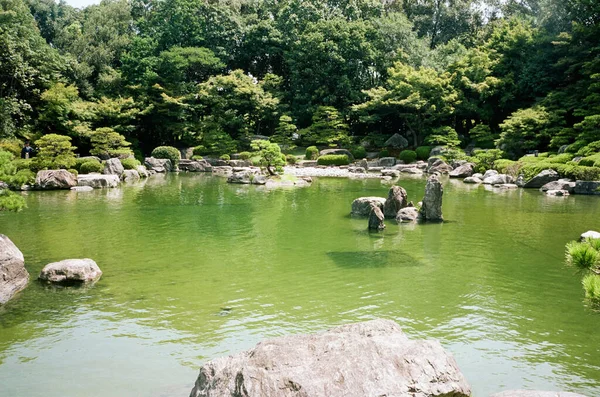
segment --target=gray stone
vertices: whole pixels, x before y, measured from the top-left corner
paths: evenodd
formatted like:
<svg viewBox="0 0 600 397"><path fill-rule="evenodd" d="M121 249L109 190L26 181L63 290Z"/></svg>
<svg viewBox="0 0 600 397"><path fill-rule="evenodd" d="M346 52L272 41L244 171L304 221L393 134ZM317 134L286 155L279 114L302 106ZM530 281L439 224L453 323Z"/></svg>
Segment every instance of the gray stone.
<svg viewBox="0 0 600 397"><path fill-rule="evenodd" d="M112 158L105 161L104 168L103 174L110 175L117 175L120 177L124 172L124 168L121 162L118 158Z"/></svg>
<svg viewBox="0 0 600 397"><path fill-rule="evenodd" d="M173 167L171 161L168 159L159 159L152 157L147 157L144 161L144 165L149 169L157 173L164 173L173 171Z"/></svg>
<svg viewBox="0 0 600 397"><path fill-rule="evenodd" d="M361 167L366 170L368 169L368 161L366 159L362 159L356 164L360 167Z"/></svg>
<svg viewBox="0 0 600 397"><path fill-rule="evenodd" d="M560 154L565 153L565 152L569 145L563 145L559 148L558 153Z"/></svg>
<svg viewBox="0 0 600 397"><path fill-rule="evenodd" d="M255 185L263 185L267 184L268 180L268 177L264 175L255 175L252 181L252 184Z"/></svg>
<svg viewBox="0 0 600 397"><path fill-rule="evenodd" d="M520 174L517 178L515 182L516 185L517 183L517 186L522 187L525 185L524 175L522 174Z"/></svg>
<svg viewBox="0 0 600 397"><path fill-rule="evenodd" d="M359 216L369 216L371 211L371 204L378 206L382 211L386 200L385 198L377 197L362 197L355 199L352 203L352 207L351 214Z"/></svg>
<svg viewBox="0 0 600 397"><path fill-rule="evenodd" d="M444 146L436 146L430 151L429 156L429 157L438 156L444 153L445 151L446 150Z"/></svg>
<svg viewBox="0 0 600 397"><path fill-rule="evenodd" d="M385 229L384 219L384 215L381 209L376 205L371 205L371 211L369 216L368 225L369 230L375 230L379 231Z"/></svg>
<svg viewBox="0 0 600 397"><path fill-rule="evenodd" d="M575 393L567 392L538 391L536 390L512 390L493 394L489 397L587 397L583 395Z"/></svg>
<svg viewBox="0 0 600 397"><path fill-rule="evenodd" d="M243 171L235 172L228 176L227 182L235 184L252 184L254 179L258 175L260 175L260 171L256 170L245 170Z"/></svg>
<svg viewBox="0 0 600 397"><path fill-rule="evenodd" d="M470 387L451 354L445 351L439 342L434 340L410 340L393 321L380 319L361 323L344 325L316 335L295 335L276 338L261 342L251 350L210 361L202 366L190 397L222 397L226 396L251 397L336 397L359 396L468 397L471 393Z"/></svg>
<svg viewBox="0 0 600 397"><path fill-rule="evenodd" d="M24 266L24 258L21 252L7 236L0 234L0 305L4 304L12 298L16 294L27 286L29 279L29 275Z"/></svg>
<svg viewBox="0 0 600 397"><path fill-rule="evenodd" d="M419 212L418 211L414 206L410 206L402 209L397 213L396 220L399 223L414 222L417 220Z"/></svg>
<svg viewBox="0 0 600 397"><path fill-rule="evenodd" d="M514 182L514 178L512 176L504 174L497 174L490 176L483 179L482 183L484 184L497 185L507 184L511 184Z"/></svg>
<svg viewBox="0 0 600 397"><path fill-rule="evenodd" d="M150 175L148 171L144 165L140 165L136 167L136 170L141 178L148 178Z"/></svg>
<svg viewBox="0 0 600 397"><path fill-rule="evenodd" d="M596 195L600 194L600 181L577 181L574 190L574 194L592 195Z"/></svg>
<svg viewBox="0 0 600 397"><path fill-rule="evenodd" d="M104 175L96 173L92 173L90 174L82 174L78 175L77 180L78 186L88 186L96 189L99 188L114 188L118 186L120 181L119 177L116 175Z"/></svg>
<svg viewBox="0 0 600 397"><path fill-rule="evenodd" d="M230 166L235 167L250 167L252 166L252 162L248 160L230 160L229 163Z"/></svg>
<svg viewBox="0 0 600 397"><path fill-rule="evenodd" d="M77 186L77 179L75 175L66 170L43 170L38 172L36 176L35 185L40 189L46 190L69 189L72 187Z"/></svg>
<svg viewBox="0 0 600 397"><path fill-rule="evenodd" d="M482 180L480 178L474 177L468 177L464 179L463 182L469 184L478 184L482 183Z"/></svg>
<svg viewBox="0 0 600 397"><path fill-rule="evenodd" d="M556 181L560 178L558 173L553 170L550 169L542 171L524 184L522 188L540 188L546 184L550 182Z"/></svg>
<svg viewBox="0 0 600 397"><path fill-rule="evenodd" d="M437 158L430 158L428 163L429 165L427 169L427 173L434 173L447 174L453 170L452 166L446 163L441 159Z"/></svg>
<svg viewBox="0 0 600 397"><path fill-rule="evenodd" d="M567 196L571 194L566 190L547 190L546 193L546 195L551 196Z"/></svg>
<svg viewBox="0 0 600 397"><path fill-rule="evenodd" d="M76 187L72 187L70 190L78 192L90 192L94 190L92 187L88 186L74 186Z"/></svg>
<svg viewBox="0 0 600 397"><path fill-rule="evenodd" d="M460 165L453 170L449 172L449 176L453 178L461 178L470 177L474 172L474 165L471 163L466 163L461 165Z"/></svg>
<svg viewBox="0 0 600 397"><path fill-rule="evenodd" d="M484 175L480 173L476 173L472 175L471 176L471 177L476 178L483 180L484 179Z"/></svg>
<svg viewBox="0 0 600 397"><path fill-rule="evenodd" d="M69 259L48 264L42 270L39 276L40 280L45 282L59 284L93 284L101 277L102 272L94 261L86 258L87 259Z"/></svg>
<svg viewBox="0 0 600 397"><path fill-rule="evenodd" d="M348 172L353 173L366 173L366 172L365 168L361 167L356 167L356 166L354 167L348 167Z"/></svg>
<svg viewBox="0 0 600 397"><path fill-rule="evenodd" d="M498 171L494 170L487 170L480 179L485 180L485 179L499 174Z"/></svg>
<svg viewBox="0 0 600 397"><path fill-rule="evenodd" d="M347 155L350 162L354 162L354 157L350 151L346 149L337 149L333 148L335 149L329 149L321 150L320 152L320 156L331 155Z"/></svg>
<svg viewBox="0 0 600 397"><path fill-rule="evenodd" d="M586 232L581 234L580 239L580 241L583 241L587 239L600 239L600 233L596 231L588 231Z"/></svg>
<svg viewBox="0 0 600 397"><path fill-rule="evenodd" d="M9 189L9 188L8 184L4 183L6 182L0 181L0 190L3 189Z"/></svg>
<svg viewBox="0 0 600 397"><path fill-rule="evenodd" d="M394 157L382 157L384 158L380 158L378 162L378 165L382 167L393 167L396 163L396 158Z"/></svg>
<svg viewBox="0 0 600 397"><path fill-rule="evenodd" d="M405 168L401 170L401 173L405 173L410 174L419 175L423 174L423 171L421 169L417 168Z"/></svg>
<svg viewBox="0 0 600 397"><path fill-rule="evenodd" d="M179 164L179 168L181 171L194 172L212 172L212 165L205 160L181 160Z"/></svg>
<svg viewBox="0 0 600 397"><path fill-rule="evenodd" d="M503 189L516 189L519 187L515 184L509 183L503 183L505 184L494 185L494 187L497 187Z"/></svg>
<svg viewBox="0 0 600 397"><path fill-rule="evenodd" d="M191 159L193 155L194 147L188 147L186 148L179 148L181 160L182 159Z"/></svg>
<svg viewBox="0 0 600 397"><path fill-rule="evenodd" d="M568 179L560 179L560 180L547 183L540 188L541 191L544 192L551 190L564 190L570 193L573 193L576 184L575 182Z"/></svg>
<svg viewBox="0 0 600 397"><path fill-rule="evenodd" d="M212 170L213 175L218 176L227 177L233 173L233 168L229 166L214 166L213 165Z"/></svg>
<svg viewBox="0 0 600 397"><path fill-rule="evenodd" d="M383 207L383 212L385 217L388 218L395 219L397 215L398 211L407 206L407 193L405 189L400 186L393 186L389 189L388 196Z"/></svg>
<svg viewBox="0 0 600 397"><path fill-rule="evenodd" d="M139 173L135 170L124 170L124 171L121 177L124 182L135 182L140 180L141 179Z"/></svg>
<svg viewBox="0 0 600 397"><path fill-rule="evenodd" d="M383 176L388 176L394 178L399 177L400 173L400 171L392 169L384 169L380 171Z"/></svg>
<svg viewBox="0 0 600 397"><path fill-rule="evenodd" d="M318 162L314 160L305 160L298 162L298 164L301 167L307 168L308 167L316 167L318 164Z"/></svg>
<svg viewBox="0 0 600 397"><path fill-rule="evenodd" d="M463 165L467 164L467 161L465 160L454 160L451 162L451 166L455 169Z"/></svg>
<svg viewBox="0 0 600 397"><path fill-rule="evenodd" d="M433 175L428 178L425 189L425 193L419 215L421 219L428 221L443 221L442 210L442 205L443 187L437 176Z"/></svg>

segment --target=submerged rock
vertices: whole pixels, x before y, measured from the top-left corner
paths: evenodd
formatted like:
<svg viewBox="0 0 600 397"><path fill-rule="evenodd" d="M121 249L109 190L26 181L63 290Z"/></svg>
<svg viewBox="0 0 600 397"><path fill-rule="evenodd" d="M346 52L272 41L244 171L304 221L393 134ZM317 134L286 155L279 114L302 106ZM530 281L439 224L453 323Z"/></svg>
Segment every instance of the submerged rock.
<svg viewBox="0 0 600 397"><path fill-rule="evenodd" d="M504 174L494 174L483 179L482 183L484 184L497 185L508 184L512 184L514 180L512 176Z"/></svg>
<svg viewBox="0 0 600 397"><path fill-rule="evenodd" d="M104 168L103 174L110 175L117 175L120 177L124 172L125 171L123 166L121 162L118 158L112 158L105 161Z"/></svg>
<svg viewBox="0 0 600 397"><path fill-rule="evenodd" d="M39 276L40 280L50 283L61 284L91 284L96 282L101 277L102 272L94 261L86 258L87 259L70 259L48 264L42 270Z"/></svg>
<svg viewBox="0 0 600 397"><path fill-rule="evenodd" d="M90 192L94 190L92 187L88 186L76 186L71 188L72 191L81 192Z"/></svg>
<svg viewBox="0 0 600 397"><path fill-rule="evenodd" d="M69 189L77 185L77 179L75 175L66 170L43 170L38 172L36 176L35 184L39 189L48 190Z"/></svg>
<svg viewBox="0 0 600 397"><path fill-rule="evenodd" d="M385 217L395 219L399 211L407 206L407 193L405 189L400 186L392 186L388 192L388 196L384 204L383 208L383 212Z"/></svg>
<svg viewBox="0 0 600 397"><path fill-rule="evenodd" d="M385 219L383 212L379 206L375 205L371 205L371 211L369 217L368 226L369 230L377 230L379 231L385 229L384 219Z"/></svg>
<svg viewBox="0 0 600 397"><path fill-rule="evenodd" d="M140 175L137 170L125 170L121 177L124 182L135 182L140 180L141 179Z"/></svg>
<svg viewBox="0 0 600 397"><path fill-rule="evenodd" d="M406 207L402 209L397 213L396 220L399 223L411 222L415 222L418 218L419 211L418 213L418 211L415 207L411 206L410 207Z"/></svg>
<svg viewBox="0 0 600 397"><path fill-rule="evenodd" d="M351 215L364 216L369 216L371 212L371 204L378 206L382 210L386 200L387 199L379 197L363 197L355 199L352 203Z"/></svg>
<svg viewBox="0 0 600 397"><path fill-rule="evenodd" d="M78 175L77 180L78 186L87 186L91 187L95 189L100 188L114 188L118 186L120 182L119 176L115 175L105 175L94 173L89 174L82 174Z"/></svg>
<svg viewBox="0 0 600 397"><path fill-rule="evenodd" d="M422 203L421 209L419 213L420 218L427 221L443 221L442 210L442 205L443 187L437 176L433 175L428 178L425 190L425 194Z"/></svg>
<svg viewBox="0 0 600 397"><path fill-rule="evenodd" d="M540 188L546 184L550 182L556 181L560 178L558 173L553 170L550 169L542 171L524 184L522 188Z"/></svg>
<svg viewBox="0 0 600 397"><path fill-rule="evenodd" d="M140 165L136 167L136 170L141 178L148 178L150 175L148 171L144 165Z"/></svg>
<svg viewBox="0 0 600 397"><path fill-rule="evenodd" d="M380 319L361 323L344 325L316 335L297 335L275 338L261 342L251 350L232 356L216 359L203 365L189 397L230 396L259 397L308 397L325 396L332 397L355 396L468 397L472 391L452 356L435 340L410 340L393 321Z"/></svg>
<svg viewBox="0 0 600 397"><path fill-rule="evenodd" d="M27 286L29 279L29 274L24 266L24 258L22 253L7 236L0 234L0 305L4 304L12 298L17 293L22 290Z"/></svg>

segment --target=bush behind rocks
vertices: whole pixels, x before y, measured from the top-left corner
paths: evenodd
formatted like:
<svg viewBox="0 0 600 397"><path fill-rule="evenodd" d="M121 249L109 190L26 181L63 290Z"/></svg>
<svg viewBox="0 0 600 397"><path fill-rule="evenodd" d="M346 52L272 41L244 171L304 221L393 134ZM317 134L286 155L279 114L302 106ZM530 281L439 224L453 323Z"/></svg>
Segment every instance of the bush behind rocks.
<svg viewBox="0 0 600 397"><path fill-rule="evenodd" d="M317 161L318 165L336 165L338 166L343 165L347 165L350 163L349 159L347 155L326 155L318 158Z"/></svg>

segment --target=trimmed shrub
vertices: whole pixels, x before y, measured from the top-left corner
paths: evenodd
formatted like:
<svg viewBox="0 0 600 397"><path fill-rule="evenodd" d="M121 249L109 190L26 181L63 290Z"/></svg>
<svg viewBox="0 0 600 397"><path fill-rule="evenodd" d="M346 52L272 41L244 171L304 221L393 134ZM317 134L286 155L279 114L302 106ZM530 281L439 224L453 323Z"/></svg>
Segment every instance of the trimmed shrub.
<svg viewBox="0 0 600 397"><path fill-rule="evenodd" d="M296 156L292 155L293 154L289 154L285 156L285 159L288 164L293 165L297 163L297 159Z"/></svg>
<svg viewBox="0 0 600 397"><path fill-rule="evenodd" d="M82 164L79 171L81 174L98 173L102 173L104 169L104 166L99 162L95 160L90 159Z"/></svg>
<svg viewBox="0 0 600 397"><path fill-rule="evenodd" d="M77 177L79 174L79 172L75 169L68 169L67 171L71 173Z"/></svg>
<svg viewBox="0 0 600 397"><path fill-rule="evenodd" d="M350 162L347 155L326 155L318 158L317 161L319 165L348 165Z"/></svg>
<svg viewBox="0 0 600 397"><path fill-rule="evenodd" d="M306 160L314 160L318 158L319 156L319 151L317 147L315 146L310 146L306 148L305 156Z"/></svg>
<svg viewBox="0 0 600 397"><path fill-rule="evenodd" d="M358 160L360 159L364 159L367 155L367 152L365 147L361 146L357 146L353 148L350 151L354 158Z"/></svg>
<svg viewBox="0 0 600 397"><path fill-rule="evenodd" d="M12 161L12 163L18 171L23 170L31 170L32 159L16 159Z"/></svg>
<svg viewBox="0 0 600 397"><path fill-rule="evenodd" d="M417 159L417 154L415 151L409 150L403 150L399 155L399 159L403 161L404 163L409 164L413 162Z"/></svg>
<svg viewBox="0 0 600 397"><path fill-rule="evenodd" d="M69 169L75 167L75 156L74 151L76 148L71 145L71 138L67 136L53 134L49 134L42 137L36 141L38 148L37 156L32 159L32 170L38 171L46 168L49 169Z"/></svg>
<svg viewBox="0 0 600 397"><path fill-rule="evenodd" d="M390 157L390 154L388 150L386 149L384 149L380 151L379 156L381 158L386 157Z"/></svg>
<svg viewBox="0 0 600 397"><path fill-rule="evenodd" d="M244 160L249 160L252 156L253 155L249 152L245 151L246 152L241 152L238 154L239 158L239 159Z"/></svg>
<svg viewBox="0 0 600 397"><path fill-rule="evenodd" d="M559 164L565 164L573 159L573 154L564 153L560 154L547 157L549 158L544 159L545 162Z"/></svg>
<svg viewBox="0 0 600 397"><path fill-rule="evenodd" d="M592 274L588 274L582 279L582 283L585 293L585 297L591 301L596 304L600 304L600 275Z"/></svg>
<svg viewBox="0 0 600 397"><path fill-rule="evenodd" d="M169 159L173 166L177 166L181 157L179 150L173 147L169 146L159 146L152 151L151 156L155 158L162 159Z"/></svg>
<svg viewBox="0 0 600 397"><path fill-rule="evenodd" d="M429 157L432 147L430 146L418 146L415 151L417 155L417 159L420 160L427 160Z"/></svg>
<svg viewBox="0 0 600 397"><path fill-rule="evenodd" d="M0 141L0 150L3 150L11 153L16 157L14 158L19 158L21 153L22 146L23 146L21 142L17 139L3 139L1 140Z"/></svg>
<svg viewBox="0 0 600 397"><path fill-rule="evenodd" d="M135 170L140 164L141 166L141 162L134 158L126 158L120 160L125 170Z"/></svg>
<svg viewBox="0 0 600 397"><path fill-rule="evenodd" d="M600 153L598 153L584 158L579 161L578 165L582 166L599 167L600 167Z"/></svg>
<svg viewBox="0 0 600 397"><path fill-rule="evenodd" d="M600 179L600 167L591 167L578 165L570 162L566 164L547 162L549 161L531 162L530 163L519 161L515 162L508 160L497 160L494 164L495 169L502 173L507 173L516 176L522 173L526 180L532 178L544 170L550 169L554 170L559 174L561 178L568 178L576 180L596 180Z"/></svg>
<svg viewBox="0 0 600 397"><path fill-rule="evenodd" d="M577 151L577 156L581 156L586 157L600 152L600 140L598 140L590 143Z"/></svg>
<svg viewBox="0 0 600 397"><path fill-rule="evenodd" d="M199 155L194 155L190 158L193 160L203 160L203 156Z"/></svg>
<svg viewBox="0 0 600 397"><path fill-rule="evenodd" d="M13 175L2 177L3 181L7 183L11 188L18 188L26 184L32 185L35 181L36 175L33 171L26 169L18 171Z"/></svg>
<svg viewBox="0 0 600 397"><path fill-rule="evenodd" d="M229 161L230 159L230 155L228 154L224 154L220 156L220 159L224 161Z"/></svg>

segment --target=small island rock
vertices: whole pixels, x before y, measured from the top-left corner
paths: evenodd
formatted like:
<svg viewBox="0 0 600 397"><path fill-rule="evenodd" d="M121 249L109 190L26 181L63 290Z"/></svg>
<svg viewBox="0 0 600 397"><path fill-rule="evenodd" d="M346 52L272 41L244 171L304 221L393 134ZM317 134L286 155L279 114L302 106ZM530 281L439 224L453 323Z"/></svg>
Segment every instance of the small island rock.
<svg viewBox="0 0 600 397"><path fill-rule="evenodd" d="M384 204L383 209L384 216L387 218L395 219L399 211L407 206L407 193L405 189L400 186L392 186L388 193L388 197Z"/></svg>
<svg viewBox="0 0 600 397"><path fill-rule="evenodd" d="M40 280L50 283L63 284L91 284L96 282L101 277L102 272L94 261L86 258L87 259L70 259L48 264L42 270L39 276Z"/></svg>
<svg viewBox="0 0 600 397"><path fill-rule="evenodd" d="M436 175L433 175L428 178L425 190L425 195L423 199L421 209L419 213L420 218L427 221L443 221L442 210L442 204L443 188L441 183Z"/></svg>
<svg viewBox="0 0 600 397"><path fill-rule="evenodd" d="M371 205L371 211L369 217L368 226L369 230L375 230L379 231L385 229L384 218L385 218L383 212L379 206L375 205Z"/></svg>
<svg viewBox="0 0 600 397"><path fill-rule="evenodd" d="M363 197L355 199L352 203L351 215L362 216L369 216L371 212L371 205L373 204L377 206L382 210L386 200L387 199L379 197Z"/></svg>

